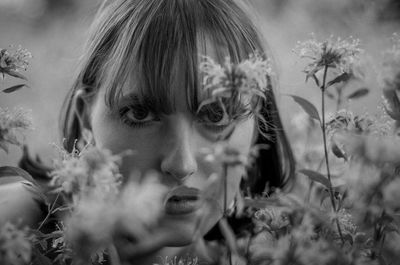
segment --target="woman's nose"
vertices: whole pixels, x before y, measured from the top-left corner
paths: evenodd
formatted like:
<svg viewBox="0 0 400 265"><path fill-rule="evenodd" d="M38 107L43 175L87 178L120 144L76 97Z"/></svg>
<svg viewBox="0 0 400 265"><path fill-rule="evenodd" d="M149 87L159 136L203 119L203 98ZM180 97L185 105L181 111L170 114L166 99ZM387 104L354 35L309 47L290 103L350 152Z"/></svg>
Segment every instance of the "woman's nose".
<svg viewBox="0 0 400 265"><path fill-rule="evenodd" d="M162 173L174 177L177 181L182 182L183 180L197 171L196 155L193 146L193 134L190 121L182 117L178 117L172 121L166 134L165 149L161 164L161 169Z"/></svg>

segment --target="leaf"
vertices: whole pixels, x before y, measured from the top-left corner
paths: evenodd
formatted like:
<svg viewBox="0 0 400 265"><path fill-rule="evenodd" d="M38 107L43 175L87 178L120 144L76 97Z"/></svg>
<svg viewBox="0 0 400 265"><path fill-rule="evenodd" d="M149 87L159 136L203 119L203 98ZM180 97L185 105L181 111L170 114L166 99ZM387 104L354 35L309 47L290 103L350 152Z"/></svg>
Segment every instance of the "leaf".
<svg viewBox="0 0 400 265"><path fill-rule="evenodd" d="M20 168L8 166L2 166L4 167L0 167L0 177L5 176L19 176L27 180L32 183L36 184L37 185L36 181L33 179L31 175L24 170Z"/></svg>
<svg viewBox="0 0 400 265"><path fill-rule="evenodd" d="M303 169L298 172L301 173L305 175L311 179L312 181L317 182L321 184L327 188L329 188L331 185L328 179L322 174L318 172L311 170Z"/></svg>
<svg viewBox="0 0 400 265"><path fill-rule="evenodd" d="M320 83L318 78L317 78L315 74L313 74L312 77L314 80L317 86L320 87Z"/></svg>
<svg viewBox="0 0 400 265"><path fill-rule="evenodd" d="M347 157L345 153L337 144L333 142L331 149L334 155L339 158L343 158L346 162L347 161Z"/></svg>
<svg viewBox="0 0 400 265"><path fill-rule="evenodd" d="M332 80L328 82L325 88L325 89L333 85L334 84L341 82L345 82L349 80L353 76L347 73L343 73Z"/></svg>
<svg viewBox="0 0 400 265"><path fill-rule="evenodd" d="M347 96L347 99L354 99L359 98L365 96L369 93L369 89L364 87L359 89Z"/></svg>
<svg viewBox="0 0 400 265"><path fill-rule="evenodd" d="M327 91L325 91L325 95L329 96L328 97L328 98L333 99L335 99L335 96L331 93Z"/></svg>
<svg viewBox="0 0 400 265"><path fill-rule="evenodd" d="M312 103L305 99L301 97L293 95L288 95L291 96L294 100L295 102L299 104L308 115L312 118L320 122L321 125L321 121L319 116L318 111L314 105Z"/></svg>
<svg viewBox="0 0 400 265"><path fill-rule="evenodd" d="M17 85L7 88L2 91L5 93L11 93L20 89L25 86L27 85L24 84L21 84Z"/></svg>
<svg viewBox="0 0 400 265"><path fill-rule="evenodd" d="M21 78L19 79L27 80L27 78L23 75L16 71L12 70L8 70L6 71L5 72L5 73L16 78Z"/></svg>

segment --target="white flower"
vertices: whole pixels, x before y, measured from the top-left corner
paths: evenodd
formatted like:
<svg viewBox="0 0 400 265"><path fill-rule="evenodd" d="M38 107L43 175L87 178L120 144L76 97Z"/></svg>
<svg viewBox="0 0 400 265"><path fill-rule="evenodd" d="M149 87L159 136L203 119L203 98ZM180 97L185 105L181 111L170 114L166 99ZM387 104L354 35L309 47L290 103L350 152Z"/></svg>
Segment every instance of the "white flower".
<svg viewBox="0 0 400 265"><path fill-rule="evenodd" d="M32 128L32 120L28 112L21 108L10 111L9 109L0 107L0 148L7 152L8 152L8 144L19 145L23 144L20 138L22 131Z"/></svg>
<svg viewBox="0 0 400 265"><path fill-rule="evenodd" d="M32 252L31 242L33 238L28 235L28 228L19 229L10 223L5 223L0 229L0 258L1 264L20 265L28 264L31 260Z"/></svg>
<svg viewBox="0 0 400 265"><path fill-rule="evenodd" d="M319 42L312 33L312 38L303 42L298 42L294 50L301 58L305 58L311 60L311 62L304 70L307 75L307 78L311 77L321 70L326 67L334 68L339 71L339 75L344 73L351 74L353 73L353 68L359 59L359 55L364 51L360 47L360 40L350 37L347 39L342 39L339 37L335 39L334 36L330 36L326 41Z"/></svg>
<svg viewBox="0 0 400 265"><path fill-rule="evenodd" d="M104 150L91 146L79 153L75 151L70 154L64 154L63 160L57 165L55 170L50 174L53 178L51 184L56 187L56 191L61 191L69 195L75 195L76 197L80 197L84 194L91 193L97 193L99 197L115 196L119 191L122 177L119 171L119 165L121 156L117 155L112 155L109 150Z"/></svg>
<svg viewBox="0 0 400 265"><path fill-rule="evenodd" d="M159 218L163 212L163 201L168 188L161 184L158 180L156 173L148 173L143 177L143 181L140 183L131 182L127 183L121 193L119 205L119 213L120 219L124 227L134 235L140 237L146 235L146 231L156 224L159 220Z"/></svg>
<svg viewBox="0 0 400 265"><path fill-rule="evenodd" d="M224 109L229 109L229 107L241 102L248 106L251 105L252 110L254 111L255 105L260 98L265 100L265 92L271 87L271 76L273 75L271 61L263 58L259 54L250 55L249 59L243 61L238 64L232 63L229 57L226 57L224 63L221 65L217 63L209 57L205 56L203 60L200 64L200 70L203 75L203 79L204 89L208 98L202 101L199 107L199 111L204 106L216 102L222 103Z"/></svg>

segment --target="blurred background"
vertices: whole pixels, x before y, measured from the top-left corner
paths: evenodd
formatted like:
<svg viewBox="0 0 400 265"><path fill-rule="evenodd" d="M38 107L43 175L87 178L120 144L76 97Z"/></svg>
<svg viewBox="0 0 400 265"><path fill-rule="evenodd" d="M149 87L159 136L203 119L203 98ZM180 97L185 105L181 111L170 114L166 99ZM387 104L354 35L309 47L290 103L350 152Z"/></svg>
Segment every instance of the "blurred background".
<svg viewBox="0 0 400 265"><path fill-rule="evenodd" d="M376 113L381 101L381 90L377 81L383 50L388 48L390 44L389 38L393 32L400 32L400 1L396 0L246 0L254 6L257 11L255 15L268 42L278 66L280 81L278 97L283 120L286 126L291 126L295 113L299 113L299 107L284 94L295 94L304 96L318 106L320 96L318 88L311 82L305 84L305 75L301 72L307 61L299 59L292 51L298 41L303 41L309 38L312 31L319 40L328 37L332 34L344 38L350 36L361 39L362 47L367 51L364 59L367 66L366 80L354 83L347 93L354 89L365 86L370 88L370 94L354 103L349 103L349 107L356 112L367 112ZM51 143L60 143L58 128L58 117L64 96L71 85L90 23L101 1L97 0L0 0L0 48L6 48L10 45L21 45L33 54L27 73L29 87L10 94L1 93L0 106L12 108L16 106L31 109L35 129L27 133L26 140L32 155L39 154L45 162L50 164L57 152ZM8 155L0 149L0 165L15 165L22 154L17 147L11 147ZM4 88L19 81L9 78L0 82L0 88Z"/></svg>

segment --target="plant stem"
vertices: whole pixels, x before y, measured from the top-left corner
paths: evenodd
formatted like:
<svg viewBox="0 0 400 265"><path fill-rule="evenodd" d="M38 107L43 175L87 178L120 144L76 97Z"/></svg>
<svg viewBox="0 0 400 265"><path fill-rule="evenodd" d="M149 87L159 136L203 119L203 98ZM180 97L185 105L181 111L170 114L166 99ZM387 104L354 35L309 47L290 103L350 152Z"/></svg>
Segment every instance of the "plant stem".
<svg viewBox="0 0 400 265"><path fill-rule="evenodd" d="M322 122L321 126L323 138L324 148L324 152L326 164L327 173L329 184L329 190L331 202L333 210L337 213L339 209L336 208L336 203L334 198L334 194L332 186L330 171L329 163L327 146L326 139L325 116L325 97L326 81L328 66L325 66L324 70L322 86L321 87L321 99L322 105L321 103ZM344 244L344 240L339 222L337 218L336 219L336 223L338 231L339 234L342 241Z"/></svg>
<svg viewBox="0 0 400 265"><path fill-rule="evenodd" d="M224 217L227 213L227 167L228 167L225 163L223 166L223 177L224 193L224 197L223 212Z"/></svg>

